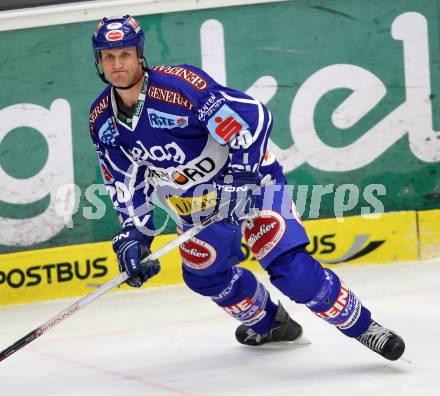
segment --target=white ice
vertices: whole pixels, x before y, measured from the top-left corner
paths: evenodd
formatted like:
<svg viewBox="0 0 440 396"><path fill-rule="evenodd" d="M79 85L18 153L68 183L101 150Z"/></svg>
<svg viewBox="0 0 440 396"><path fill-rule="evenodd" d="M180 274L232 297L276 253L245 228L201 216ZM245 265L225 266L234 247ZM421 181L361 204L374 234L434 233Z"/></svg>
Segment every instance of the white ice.
<svg viewBox="0 0 440 396"><path fill-rule="evenodd" d="M93 303L0 363L0 396L56 396L219 395L270 395L317 396L322 395L385 396L432 396L440 394L440 306L440 259L421 262L336 268L337 272L372 312L376 320L400 333L407 343L407 355L413 363L387 361L355 341L346 337L301 306L282 296L265 280L274 298L279 298L294 318L300 322L312 344L281 349L254 349L239 345L234 338L235 321L208 300L195 294L184 286L168 287L107 295ZM71 299L0 308L0 351L5 348L76 300Z"/></svg>

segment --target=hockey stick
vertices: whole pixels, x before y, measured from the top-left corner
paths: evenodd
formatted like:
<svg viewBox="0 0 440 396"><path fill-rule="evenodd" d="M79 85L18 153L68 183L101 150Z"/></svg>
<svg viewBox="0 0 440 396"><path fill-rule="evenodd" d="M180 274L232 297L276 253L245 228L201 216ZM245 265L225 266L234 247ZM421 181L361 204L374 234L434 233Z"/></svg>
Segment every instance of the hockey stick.
<svg viewBox="0 0 440 396"><path fill-rule="evenodd" d="M129 278L126 272L123 272L102 285L97 289L79 300L38 327L30 332L0 353L0 361L2 361L40 336L64 320L70 317L84 307L97 299L112 289L120 285ZM204 220L204 221L181 234L176 238L154 252L142 260L143 265L146 261L158 259L176 247L185 242L197 234L202 230L221 218L217 210Z"/></svg>
<svg viewBox="0 0 440 396"><path fill-rule="evenodd" d="M30 343L61 322L97 299L110 290L124 283L129 277L126 272L123 272L102 285L97 289L79 300L38 327L30 332L10 346L4 350L0 352L0 362ZM144 264L148 261L157 259L164 255L176 247L187 241L204 229L222 218L220 214L222 208L230 203L225 202L215 211L206 217L201 223L197 224L157 250L142 260L140 264ZM267 184L264 177L260 184L259 188Z"/></svg>

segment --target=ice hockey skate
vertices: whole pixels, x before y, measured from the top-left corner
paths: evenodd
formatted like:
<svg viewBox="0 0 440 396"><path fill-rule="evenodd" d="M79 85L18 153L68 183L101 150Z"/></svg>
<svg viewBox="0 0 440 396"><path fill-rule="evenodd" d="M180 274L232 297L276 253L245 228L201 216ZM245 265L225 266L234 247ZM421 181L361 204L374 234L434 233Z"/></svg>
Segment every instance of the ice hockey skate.
<svg viewBox="0 0 440 396"><path fill-rule="evenodd" d="M393 361L397 360L402 357L405 349L405 344L402 338L389 329L382 326L373 320L365 332L360 336L355 338L360 342L367 347L387 359Z"/></svg>
<svg viewBox="0 0 440 396"><path fill-rule="evenodd" d="M305 345L310 344L309 340L303 336L303 330L301 325L293 320L281 304L279 304L275 318L276 324L271 330L262 334L255 333L252 329L245 325L241 325L237 328L235 333L237 341L242 344L252 346L260 346L266 344L271 344L286 343L300 345Z"/></svg>

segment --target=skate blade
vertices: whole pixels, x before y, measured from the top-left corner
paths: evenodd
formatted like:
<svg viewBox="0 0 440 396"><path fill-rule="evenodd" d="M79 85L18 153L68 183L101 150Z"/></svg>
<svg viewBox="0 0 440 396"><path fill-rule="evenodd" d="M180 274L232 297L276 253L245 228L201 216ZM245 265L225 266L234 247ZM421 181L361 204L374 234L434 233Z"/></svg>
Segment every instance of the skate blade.
<svg viewBox="0 0 440 396"><path fill-rule="evenodd" d="M409 364L413 364L413 363L404 353L398 360L404 361L405 362Z"/></svg>
<svg viewBox="0 0 440 396"><path fill-rule="evenodd" d="M309 345L311 344L311 340L308 338L304 336L302 336L292 341L291 341L288 343L295 345Z"/></svg>
<svg viewBox="0 0 440 396"><path fill-rule="evenodd" d="M300 346L310 345L311 341L306 337L302 336L292 341L284 341L272 342L257 346L253 346L248 349L253 350L277 350L289 348L292 348Z"/></svg>

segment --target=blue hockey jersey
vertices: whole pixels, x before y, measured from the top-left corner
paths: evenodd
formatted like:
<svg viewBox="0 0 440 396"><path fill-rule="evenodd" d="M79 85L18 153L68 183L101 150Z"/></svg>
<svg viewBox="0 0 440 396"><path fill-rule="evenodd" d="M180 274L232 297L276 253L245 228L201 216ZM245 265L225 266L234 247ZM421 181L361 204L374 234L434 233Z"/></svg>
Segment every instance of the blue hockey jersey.
<svg viewBox="0 0 440 396"><path fill-rule="evenodd" d="M148 68L145 79L132 119L124 123L119 119L114 90L109 84L91 106L90 115L90 133L97 153L108 192L124 226L131 224L152 229L152 191L177 214L188 221L192 212L201 211L215 204L215 194L212 188L212 180L220 172L230 169L259 172L263 175L270 173L275 176L281 174L281 168L274 158L266 150L268 138L272 127L272 116L263 104L243 93L220 85L202 70L190 65L158 66Z"/></svg>

